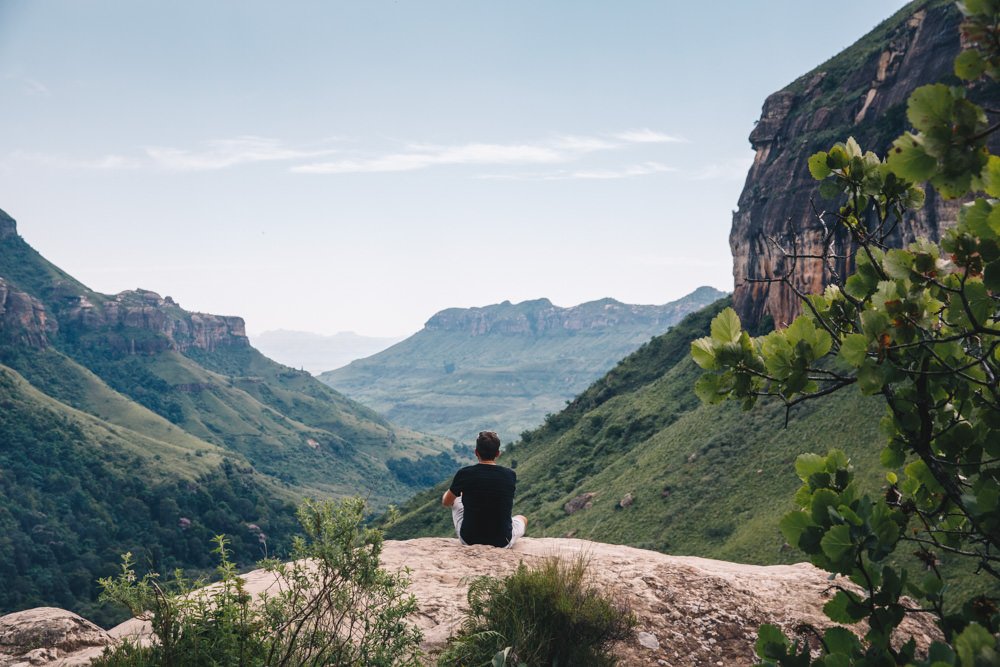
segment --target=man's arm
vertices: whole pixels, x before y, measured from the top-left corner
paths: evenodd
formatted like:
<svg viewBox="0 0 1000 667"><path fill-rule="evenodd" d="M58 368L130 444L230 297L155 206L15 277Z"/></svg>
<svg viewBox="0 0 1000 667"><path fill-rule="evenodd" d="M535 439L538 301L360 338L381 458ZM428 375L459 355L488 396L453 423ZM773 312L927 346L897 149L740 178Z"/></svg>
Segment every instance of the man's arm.
<svg viewBox="0 0 1000 667"><path fill-rule="evenodd" d="M441 504L447 507L452 507L457 496L449 489L443 494Z"/></svg>

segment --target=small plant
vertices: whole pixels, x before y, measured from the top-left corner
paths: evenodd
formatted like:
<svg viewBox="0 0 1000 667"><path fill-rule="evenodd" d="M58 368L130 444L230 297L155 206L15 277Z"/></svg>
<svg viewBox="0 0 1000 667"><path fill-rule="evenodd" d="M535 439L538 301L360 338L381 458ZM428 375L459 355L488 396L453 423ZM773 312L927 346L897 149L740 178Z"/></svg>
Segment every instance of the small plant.
<svg viewBox="0 0 1000 667"><path fill-rule="evenodd" d="M216 537L220 581L206 588L204 580L190 581L179 570L171 581L162 585L156 572L137 578L131 553L123 555L121 575L101 580L102 599L126 606L135 616L151 622L155 638L148 648L127 642L117 645L92 664L99 667L208 666L265 666L326 665L378 667L418 665L420 632L403 621L417 608L414 597L405 593L409 582L404 574L392 574L380 568L382 532L362 526L365 502L357 498L325 503L304 502L297 514L306 535L295 538L292 562L264 561L262 566L275 576L275 585L257 597L249 594L229 557L224 536Z"/></svg>
<svg viewBox="0 0 1000 667"><path fill-rule="evenodd" d="M588 581L586 559L578 558L569 564L553 557L536 569L530 569L522 563L512 575L502 578L484 576L473 579L468 594L469 610L457 636L450 638L448 646L438 661L439 666L479 665L504 666L586 665L590 666L613 665L615 660L608 652L612 642L629 638L635 625L635 617L626 605L611 598Z"/></svg>

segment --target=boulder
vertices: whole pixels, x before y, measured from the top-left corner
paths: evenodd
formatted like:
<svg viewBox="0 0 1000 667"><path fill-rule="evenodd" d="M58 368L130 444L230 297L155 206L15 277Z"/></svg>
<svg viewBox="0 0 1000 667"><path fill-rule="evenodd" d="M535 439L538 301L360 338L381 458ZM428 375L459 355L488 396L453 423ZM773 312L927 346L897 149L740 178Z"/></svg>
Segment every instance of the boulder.
<svg viewBox="0 0 1000 667"><path fill-rule="evenodd" d="M102 628L71 612L56 608L42 607L0 616L0 667L23 667L38 665L56 665L62 667L90 664L113 640Z"/></svg>

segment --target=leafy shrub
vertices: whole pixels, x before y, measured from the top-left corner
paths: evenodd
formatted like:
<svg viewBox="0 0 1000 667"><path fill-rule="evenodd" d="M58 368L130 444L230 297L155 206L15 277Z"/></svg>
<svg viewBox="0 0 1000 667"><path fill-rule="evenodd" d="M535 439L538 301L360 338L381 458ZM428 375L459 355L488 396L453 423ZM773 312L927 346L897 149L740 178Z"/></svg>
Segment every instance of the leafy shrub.
<svg viewBox="0 0 1000 667"><path fill-rule="evenodd" d="M635 617L626 605L610 598L588 581L586 559L580 558L567 564L554 557L537 569L529 569L522 563L514 573L506 578L478 577L471 583L468 595L469 610L458 635L449 640L449 645L439 659L439 666L492 664L497 665L612 665L616 661L607 653L611 643L629 637L635 624Z"/></svg>
<svg viewBox="0 0 1000 667"><path fill-rule="evenodd" d="M275 576L275 586L256 596L250 595L229 557L224 536L216 537L220 582L205 588L205 581L189 581L179 570L169 584L161 584L156 573L137 578L130 553L123 556L122 573L116 578L101 579L104 599L127 606L135 616L151 621L156 640L146 648L126 641L106 651L94 664L98 667L197 666L277 666L310 664L377 667L418 664L419 631L403 622L417 607L414 597L406 594L408 578L379 568L382 532L361 525L366 505L359 499L347 499L338 503L304 503L297 514L306 535L295 538L292 563L262 562L263 567Z"/></svg>

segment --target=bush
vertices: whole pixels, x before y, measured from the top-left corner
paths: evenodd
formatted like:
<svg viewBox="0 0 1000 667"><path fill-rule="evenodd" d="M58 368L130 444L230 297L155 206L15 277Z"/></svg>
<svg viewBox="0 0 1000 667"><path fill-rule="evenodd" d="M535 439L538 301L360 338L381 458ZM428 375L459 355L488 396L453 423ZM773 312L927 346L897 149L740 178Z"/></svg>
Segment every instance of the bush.
<svg viewBox="0 0 1000 667"><path fill-rule="evenodd" d="M316 664L345 666L386 667L418 664L420 632L403 621L417 607L414 597L405 593L409 582L404 574L393 574L379 568L382 532L361 526L366 504L361 499L347 499L338 503L304 503L297 514L306 535L295 538L292 563L264 562L263 567L275 576L276 584L257 596L250 595L229 557L225 537L216 537L220 581L206 589L204 581L189 581L178 571L170 584L161 584L155 573L137 579L131 554L124 555L120 576L101 580L103 599L124 605L136 616L151 621L156 638L149 648L125 642L110 649L94 663L97 667L210 666L267 666Z"/></svg>
<svg viewBox="0 0 1000 667"><path fill-rule="evenodd" d="M502 579L486 576L474 579L468 592L469 610L458 635L449 639L449 645L439 659L439 666L481 665L526 665L530 667L545 665L614 665L615 659L608 654L610 643L630 637L636 618L625 604L610 598L587 580L587 561L581 557L568 564L553 557L537 569L529 569L522 563L512 575Z"/></svg>

